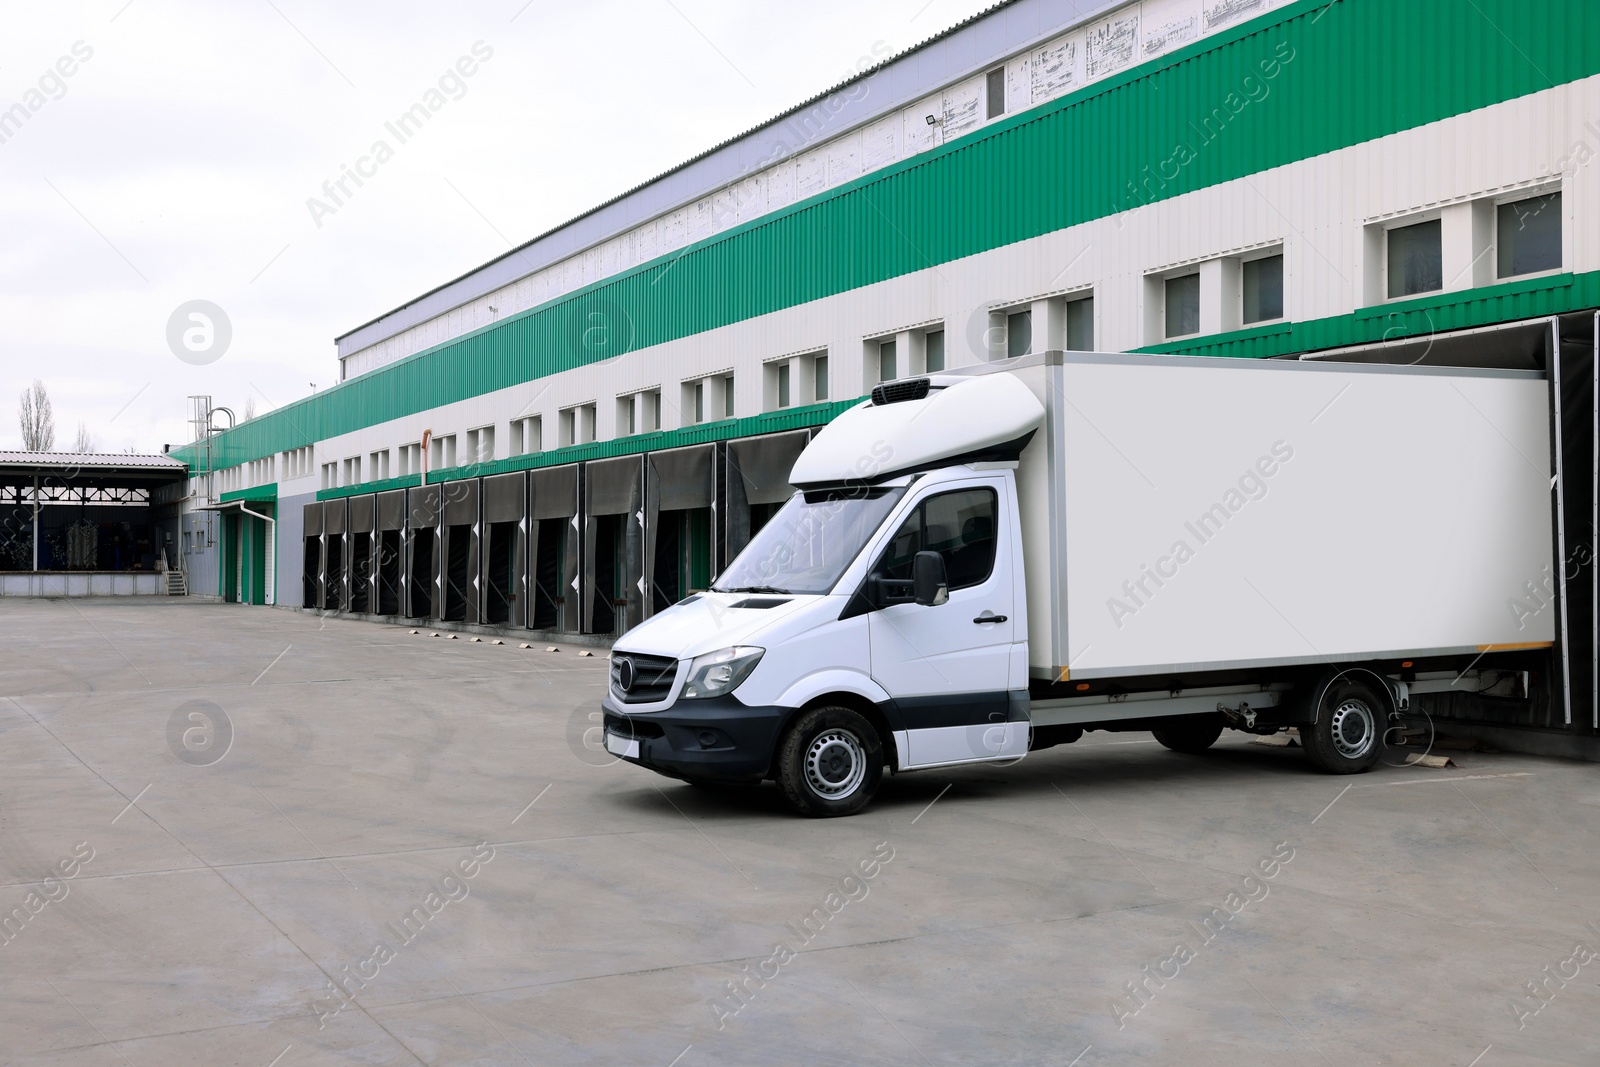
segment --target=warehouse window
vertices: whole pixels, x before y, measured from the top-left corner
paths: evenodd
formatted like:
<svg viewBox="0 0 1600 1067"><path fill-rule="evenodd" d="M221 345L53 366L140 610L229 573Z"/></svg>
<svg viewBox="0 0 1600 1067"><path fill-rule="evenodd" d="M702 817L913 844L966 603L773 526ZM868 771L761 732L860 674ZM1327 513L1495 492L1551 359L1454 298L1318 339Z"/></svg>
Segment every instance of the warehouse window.
<svg viewBox="0 0 1600 1067"><path fill-rule="evenodd" d="M1562 264L1562 196L1559 192L1501 204L1497 207L1497 241L1498 277L1503 279L1547 271L1559 270Z"/></svg>
<svg viewBox="0 0 1600 1067"><path fill-rule="evenodd" d="M421 443L411 443L399 446L398 451L398 474L404 476L419 474L421 470Z"/></svg>
<svg viewBox="0 0 1600 1067"><path fill-rule="evenodd" d="M1245 325L1283 318L1283 254L1278 254L1245 261L1241 273L1242 321Z"/></svg>
<svg viewBox="0 0 1600 1067"><path fill-rule="evenodd" d="M1165 335L1168 339L1198 334L1200 330L1200 276L1197 272L1167 279L1164 286L1164 311Z"/></svg>
<svg viewBox="0 0 1600 1067"><path fill-rule="evenodd" d="M987 118L993 119L1004 114L1006 109L1005 96L1005 69L1001 67L988 72L986 79Z"/></svg>
<svg viewBox="0 0 1600 1067"><path fill-rule="evenodd" d="M782 362L775 367L775 403L777 408L785 408L790 406L792 402L792 365L788 362Z"/></svg>
<svg viewBox="0 0 1600 1067"><path fill-rule="evenodd" d="M1094 299L1092 294L1087 296L1069 300L1066 305L1066 328L1065 347L1072 351L1094 351Z"/></svg>
<svg viewBox="0 0 1600 1067"><path fill-rule="evenodd" d="M927 373L936 373L945 370L945 333L943 329L928 332L925 336L925 365Z"/></svg>
<svg viewBox="0 0 1600 1067"><path fill-rule="evenodd" d="M1005 318L1005 354L1009 359L1028 354L1032 351L1033 331L1033 317L1031 309L1016 311L1007 314Z"/></svg>
<svg viewBox="0 0 1600 1067"><path fill-rule="evenodd" d="M823 353L813 357L813 367L815 391L814 398L819 402L827 400L829 396L829 364L827 354Z"/></svg>
<svg viewBox="0 0 1600 1067"><path fill-rule="evenodd" d="M639 432L639 404L636 394L616 397L616 436L620 437L633 435Z"/></svg>
<svg viewBox="0 0 1600 1067"><path fill-rule="evenodd" d="M1438 218L1428 221L1390 229L1387 234L1387 295L1392 299L1441 290L1443 286L1442 225Z"/></svg>
<svg viewBox="0 0 1600 1067"><path fill-rule="evenodd" d="M361 476L362 464L361 457L348 457L344 461L344 473L342 485L358 485L362 480Z"/></svg>
<svg viewBox="0 0 1600 1067"><path fill-rule="evenodd" d="M540 416L531 416L514 420L510 423L511 437L511 455L524 455L540 451L542 446L542 421Z"/></svg>
<svg viewBox="0 0 1600 1067"><path fill-rule="evenodd" d="M370 464L370 477L374 480L383 480L390 477L390 451L386 449L372 452L369 458Z"/></svg>
<svg viewBox="0 0 1600 1067"><path fill-rule="evenodd" d="M321 464L321 488L326 489L336 488L338 484L338 464L334 462Z"/></svg>
<svg viewBox="0 0 1600 1067"><path fill-rule="evenodd" d="M473 464L491 462L494 458L495 429L492 425L469 430L467 434L467 444L468 462Z"/></svg>
<svg viewBox="0 0 1600 1067"><path fill-rule="evenodd" d="M730 373L685 381L682 387L682 410L692 416L692 423L697 424L734 416L734 400L733 396L734 380Z"/></svg>
<svg viewBox="0 0 1600 1067"><path fill-rule="evenodd" d="M456 438L454 434L432 437L429 448L429 470L437 470L456 467Z"/></svg>
<svg viewBox="0 0 1600 1067"><path fill-rule="evenodd" d="M878 381L883 382L889 382L898 377L897 369L897 350L895 340L889 339L878 343Z"/></svg>

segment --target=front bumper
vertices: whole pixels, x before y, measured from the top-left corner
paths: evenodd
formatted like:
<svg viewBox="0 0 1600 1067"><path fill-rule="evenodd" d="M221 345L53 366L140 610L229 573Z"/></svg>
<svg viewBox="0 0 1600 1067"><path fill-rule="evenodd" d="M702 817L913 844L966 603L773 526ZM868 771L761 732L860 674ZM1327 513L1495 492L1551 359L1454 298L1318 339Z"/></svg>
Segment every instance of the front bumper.
<svg viewBox="0 0 1600 1067"><path fill-rule="evenodd" d="M614 755L671 777L729 781L758 781L768 776L774 761L776 746L782 730L795 708L747 706L732 696L679 702L665 710L646 713L631 712L608 695L601 700L608 744L613 737L638 741L637 756L612 750Z"/></svg>

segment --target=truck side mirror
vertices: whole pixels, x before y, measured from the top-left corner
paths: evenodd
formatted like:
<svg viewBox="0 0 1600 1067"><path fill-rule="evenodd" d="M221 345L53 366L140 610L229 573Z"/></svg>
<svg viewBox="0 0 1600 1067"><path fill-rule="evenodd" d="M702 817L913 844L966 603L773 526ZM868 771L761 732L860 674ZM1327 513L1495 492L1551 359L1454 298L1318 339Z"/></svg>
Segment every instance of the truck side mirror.
<svg viewBox="0 0 1600 1067"><path fill-rule="evenodd" d="M945 563L942 555L934 551L920 551L913 558L913 597L916 603L923 606L938 606L948 601L948 583Z"/></svg>

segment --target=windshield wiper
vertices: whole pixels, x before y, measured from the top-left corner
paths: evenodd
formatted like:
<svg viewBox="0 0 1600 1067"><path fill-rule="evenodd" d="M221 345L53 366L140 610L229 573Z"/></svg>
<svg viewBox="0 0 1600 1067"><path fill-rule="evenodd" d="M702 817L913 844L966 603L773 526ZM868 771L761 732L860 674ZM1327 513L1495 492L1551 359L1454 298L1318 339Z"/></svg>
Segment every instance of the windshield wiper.
<svg viewBox="0 0 1600 1067"><path fill-rule="evenodd" d="M713 591L724 593L747 593L793 595L790 590L771 586L744 586L746 587L718 588L713 587Z"/></svg>

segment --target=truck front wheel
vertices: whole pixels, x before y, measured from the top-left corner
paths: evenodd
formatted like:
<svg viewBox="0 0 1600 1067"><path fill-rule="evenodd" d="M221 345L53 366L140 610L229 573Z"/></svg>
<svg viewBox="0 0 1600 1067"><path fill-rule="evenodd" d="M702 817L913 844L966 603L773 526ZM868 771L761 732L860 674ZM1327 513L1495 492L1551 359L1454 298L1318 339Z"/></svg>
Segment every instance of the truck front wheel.
<svg viewBox="0 0 1600 1067"><path fill-rule="evenodd" d="M812 817L830 817L856 814L870 802L881 779L884 762L883 747L875 729L864 717L849 709L830 705L802 713L780 741L776 771L777 781L789 805L799 812Z"/></svg>
<svg viewBox="0 0 1600 1067"><path fill-rule="evenodd" d="M1182 753L1196 754L1208 750L1220 736L1224 726L1221 714L1209 714L1183 717L1169 720L1161 726L1152 728L1152 734L1157 741L1170 750Z"/></svg>
<svg viewBox="0 0 1600 1067"><path fill-rule="evenodd" d="M1370 769L1380 758L1388 708L1385 699L1368 682L1349 674L1340 674L1326 685L1317 706L1315 724L1300 726L1301 741L1309 760L1322 771L1333 774L1361 773Z"/></svg>

